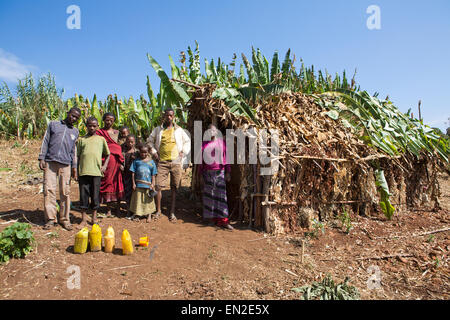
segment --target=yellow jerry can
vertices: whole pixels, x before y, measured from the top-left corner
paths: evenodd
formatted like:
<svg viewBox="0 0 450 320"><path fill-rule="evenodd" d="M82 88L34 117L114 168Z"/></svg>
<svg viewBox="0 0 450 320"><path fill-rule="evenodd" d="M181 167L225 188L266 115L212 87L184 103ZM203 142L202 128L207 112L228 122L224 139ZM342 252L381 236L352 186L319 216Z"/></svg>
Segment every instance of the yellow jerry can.
<svg viewBox="0 0 450 320"><path fill-rule="evenodd" d="M114 229L110 226L109 226L104 236L104 251L107 253L112 253L114 249L115 245L115 236Z"/></svg>
<svg viewBox="0 0 450 320"><path fill-rule="evenodd" d="M125 229L122 234L122 243L123 255L129 255L133 253L133 243L130 235L128 231L128 230Z"/></svg>
<svg viewBox="0 0 450 320"><path fill-rule="evenodd" d="M102 234L101 229L98 224L94 224L90 232L89 233L89 237L90 249L92 252L99 251L101 250L102 238Z"/></svg>
<svg viewBox="0 0 450 320"><path fill-rule="evenodd" d="M89 231L87 227L85 227L76 234L75 237L74 252L77 253L82 254L86 252L87 251L88 243L88 239Z"/></svg>

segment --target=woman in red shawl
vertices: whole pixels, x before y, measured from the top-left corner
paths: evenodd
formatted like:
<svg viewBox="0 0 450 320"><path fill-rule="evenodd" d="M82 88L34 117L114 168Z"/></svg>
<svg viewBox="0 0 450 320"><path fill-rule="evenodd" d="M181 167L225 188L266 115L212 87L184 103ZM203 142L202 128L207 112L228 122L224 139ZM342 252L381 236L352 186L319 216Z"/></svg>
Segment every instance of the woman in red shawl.
<svg viewBox="0 0 450 320"><path fill-rule="evenodd" d="M101 181L100 196L101 203L108 203L117 202L116 213L120 215L120 201L124 199L124 189L122 177L122 172L119 167L124 164L124 159L121 147L118 143L119 131L112 128L115 121L115 116L111 113L105 113L103 116L104 128L97 130L96 134L105 138L111 154L107 168ZM108 211L107 216L111 216L111 206L108 204Z"/></svg>

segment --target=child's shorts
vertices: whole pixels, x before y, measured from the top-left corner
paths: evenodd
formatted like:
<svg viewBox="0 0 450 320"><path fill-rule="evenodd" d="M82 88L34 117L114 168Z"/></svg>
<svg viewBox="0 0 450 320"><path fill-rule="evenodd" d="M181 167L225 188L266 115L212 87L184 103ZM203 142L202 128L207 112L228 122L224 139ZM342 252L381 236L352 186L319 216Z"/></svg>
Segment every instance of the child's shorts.
<svg viewBox="0 0 450 320"><path fill-rule="evenodd" d="M80 206L80 208L85 210L89 209L96 210L100 207L100 194L101 176L80 176L79 179ZM89 206L89 199L91 199L91 202Z"/></svg>

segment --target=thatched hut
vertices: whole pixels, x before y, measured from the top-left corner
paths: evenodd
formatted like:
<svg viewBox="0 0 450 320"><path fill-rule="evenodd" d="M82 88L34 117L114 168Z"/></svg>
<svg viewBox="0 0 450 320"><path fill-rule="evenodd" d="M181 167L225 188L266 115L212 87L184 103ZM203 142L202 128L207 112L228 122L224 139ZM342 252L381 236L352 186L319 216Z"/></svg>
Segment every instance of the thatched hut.
<svg viewBox="0 0 450 320"><path fill-rule="evenodd" d="M188 114L188 130L192 133L194 129L194 121L203 121L205 130L206 124L216 121L220 130L240 128L246 130L252 128L277 129L279 136L279 154L273 161L279 160L279 170L270 176L260 176L261 164L232 164L232 180L227 189L230 212L233 219L247 222L251 226L262 229L270 233L284 233L310 227L312 219L327 220L346 212L361 215L375 215L382 214L380 207L380 193L377 188L375 170L382 169L390 192L390 201L397 211L423 206L439 207L436 159L425 155L418 157L406 153L396 157L391 157L366 144L349 128L329 116L326 109L322 106L310 95L288 92L249 102L257 110L258 124L247 117L234 114L223 100L212 98L216 86L208 84L197 88L187 106ZM193 167L192 192L199 194L199 187L196 177L197 165Z"/></svg>

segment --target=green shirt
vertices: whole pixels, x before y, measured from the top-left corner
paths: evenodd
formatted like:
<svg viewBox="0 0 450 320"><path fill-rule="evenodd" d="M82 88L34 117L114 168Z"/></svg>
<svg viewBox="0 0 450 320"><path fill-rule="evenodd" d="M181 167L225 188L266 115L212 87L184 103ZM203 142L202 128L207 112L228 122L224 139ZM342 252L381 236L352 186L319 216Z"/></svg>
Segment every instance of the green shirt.
<svg viewBox="0 0 450 320"><path fill-rule="evenodd" d="M103 176L101 171L102 161L102 156L106 156L110 154L110 152L106 141L103 137L96 135L88 136L80 138L77 144L78 168L79 169L78 174L80 176Z"/></svg>

